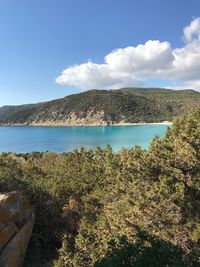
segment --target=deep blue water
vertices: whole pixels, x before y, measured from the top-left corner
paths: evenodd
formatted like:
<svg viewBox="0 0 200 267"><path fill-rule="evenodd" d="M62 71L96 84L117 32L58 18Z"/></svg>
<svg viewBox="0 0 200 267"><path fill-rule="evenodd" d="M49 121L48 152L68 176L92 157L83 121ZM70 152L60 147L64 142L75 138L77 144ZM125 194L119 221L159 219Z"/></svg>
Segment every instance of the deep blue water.
<svg viewBox="0 0 200 267"><path fill-rule="evenodd" d="M73 150L75 148L85 147L90 148L94 148L97 146L103 147L107 144L110 144L114 151L118 151L121 147L133 147L138 144L144 148L148 148L149 144L153 137L158 136L163 136L167 129L168 125L146 125L142 126L116 126L94 127L42 127L20 126L8 127L0 126L0 152L14 152L23 153L35 151L48 151L61 152Z"/></svg>

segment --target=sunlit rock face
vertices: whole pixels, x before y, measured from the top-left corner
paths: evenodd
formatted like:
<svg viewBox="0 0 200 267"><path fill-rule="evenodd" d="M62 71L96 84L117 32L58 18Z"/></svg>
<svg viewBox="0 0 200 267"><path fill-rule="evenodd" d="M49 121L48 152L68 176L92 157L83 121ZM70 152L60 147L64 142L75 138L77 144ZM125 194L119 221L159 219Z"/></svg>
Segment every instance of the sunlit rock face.
<svg viewBox="0 0 200 267"><path fill-rule="evenodd" d="M11 193L0 194L0 267L19 267L23 265L24 258L29 241L31 236L34 223L34 211L29 202L27 197L23 193L19 192L9 192Z"/></svg>

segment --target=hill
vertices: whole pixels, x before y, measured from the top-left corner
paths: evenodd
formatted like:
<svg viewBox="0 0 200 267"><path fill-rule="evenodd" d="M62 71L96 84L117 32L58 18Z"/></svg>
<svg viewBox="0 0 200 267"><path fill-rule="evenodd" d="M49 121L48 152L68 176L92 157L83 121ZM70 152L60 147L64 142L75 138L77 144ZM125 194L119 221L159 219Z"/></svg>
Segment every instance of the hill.
<svg viewBox="0 0 200 267"><path fill-rule="evenodd" d="M200 93L192 90L181 90L177 91L168 89L154 88L124 88L117 90L92 90L77 94L67 96L61 99L35 104L15 106L5 106L0 108L0 125L13 125L17 124L28 125L106 125L121 123L156 122L167 121L171 121L181 114L189 114L192 108L200 106Z"/></svg>

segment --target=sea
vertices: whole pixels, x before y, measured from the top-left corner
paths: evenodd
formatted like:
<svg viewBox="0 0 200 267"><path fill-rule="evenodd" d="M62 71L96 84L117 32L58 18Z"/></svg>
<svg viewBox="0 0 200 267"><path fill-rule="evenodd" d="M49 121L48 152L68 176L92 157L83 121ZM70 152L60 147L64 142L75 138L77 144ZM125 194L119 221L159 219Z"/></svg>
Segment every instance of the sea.
<svg viewBox="0 0 200 267"><path fill-rule="evenodd" d="M0 126L0 152L6 152L27 153L37 151L42 152L46 152L46 151L59 153L71 151L74 149L79 149L83 147L90 149L95 149L98 145L102 148L109 144L115 152L119 151L122 148L131 148L139 144L142 148L147 149L152 139L156 136L163 137L170 125L160 124L145 124L147 125L127 126L120 126L76 127L51 127L17 126Z"/></svg>

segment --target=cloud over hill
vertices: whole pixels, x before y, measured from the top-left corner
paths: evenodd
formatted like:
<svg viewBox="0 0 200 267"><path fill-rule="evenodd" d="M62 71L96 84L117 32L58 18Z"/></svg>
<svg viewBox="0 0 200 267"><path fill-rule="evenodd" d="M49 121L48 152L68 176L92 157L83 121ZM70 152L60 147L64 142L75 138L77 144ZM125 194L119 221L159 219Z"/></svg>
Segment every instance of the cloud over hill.
<svg viewBox="0 0 200 267"><path fill-rule="evenodd" d="M92 88L102 88L109 89L130 86L136 86L144 84L147 79L166 79L175 82L180 80L182 84L181 88L185 88L200 89L200 17L195 19L187 26L183 30L184 47L178 48L172 48L169 42L162 42L158 40L149 40L143 44L140 44L136 46L131 46L124 48L119 48L106 55L104 59L104 63L100 64L90 61L77 65L70 66L64 70L61 75L56 78L56 82L61 85L67 85L77 87L86 90Z"/></svg>

